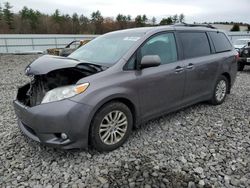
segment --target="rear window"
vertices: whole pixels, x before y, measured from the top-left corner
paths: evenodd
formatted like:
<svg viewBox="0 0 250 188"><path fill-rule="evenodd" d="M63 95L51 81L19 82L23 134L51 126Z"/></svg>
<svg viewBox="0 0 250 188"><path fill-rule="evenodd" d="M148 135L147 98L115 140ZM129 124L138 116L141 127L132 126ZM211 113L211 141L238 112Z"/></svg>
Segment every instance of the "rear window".
<svg viewBox="0 0 250 188"><path fill-rule="evenodd" d="M183 33L180 33L180 36L182 41L184 54L185 58L191 58L205 56L210 54L211 52L210 46L209 43L208 38L205 32L187 32Z"/></svg>
<svg viewBox="0 0 250 188"><path fill-rule="evenodd" d="M226 51L230 51L232 48L231 44L225 34L220 32L209 32L210 35L214 45L216 53L224 52Z"/></svg>

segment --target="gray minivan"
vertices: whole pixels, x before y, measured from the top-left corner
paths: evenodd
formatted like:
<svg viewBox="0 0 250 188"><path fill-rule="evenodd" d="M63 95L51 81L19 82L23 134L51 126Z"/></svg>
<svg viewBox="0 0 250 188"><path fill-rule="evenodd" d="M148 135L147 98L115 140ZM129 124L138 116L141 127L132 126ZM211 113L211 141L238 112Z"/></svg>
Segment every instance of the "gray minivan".
<svg viewBox="0 0 250 188"><path fill-rule="evenodd" d="M24 134L36 141L66 149L77 148L87 148L89 145L100 151L108 151L113 150L122 145L127 139L133 128L151 119L202 101L208 101L215 105L221 104L231 89L236 77L238 54L223 31L206 26L188 25L173 25L167 26L129 29L109 33L98 37L77 50L67 57L61 57L45 55L37 59L26 68L26 75L30 77L31 81L18 89L17 97L14 101L14 106L20 128Z"/></svg>

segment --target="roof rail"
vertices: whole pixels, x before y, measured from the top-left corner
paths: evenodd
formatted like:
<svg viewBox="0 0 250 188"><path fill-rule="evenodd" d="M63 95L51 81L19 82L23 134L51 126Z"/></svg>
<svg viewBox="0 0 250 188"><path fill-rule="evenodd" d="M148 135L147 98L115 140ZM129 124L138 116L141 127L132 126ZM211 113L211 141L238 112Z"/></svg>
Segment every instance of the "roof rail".
<svg viewBox="0 0 250 188"><path fill-rule="evenodd" d="M195 27L205 27L213 29L217 29L217 28L209 24L188 24L186 23L183 22L179 23L173 25L175 26L180 26Z"/></svg>

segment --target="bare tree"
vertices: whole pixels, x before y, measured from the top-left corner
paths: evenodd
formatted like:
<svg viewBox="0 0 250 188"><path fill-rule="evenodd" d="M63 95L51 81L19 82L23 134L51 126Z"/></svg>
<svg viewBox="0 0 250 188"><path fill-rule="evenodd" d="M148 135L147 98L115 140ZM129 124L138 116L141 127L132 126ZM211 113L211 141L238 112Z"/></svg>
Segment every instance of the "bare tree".
<svg viewBox="0 0 250 188"><path fill-rule="evenodd" d="M185 18L184 14L180 14L179 17L179 21L180 23L185 22Z"/></svg>

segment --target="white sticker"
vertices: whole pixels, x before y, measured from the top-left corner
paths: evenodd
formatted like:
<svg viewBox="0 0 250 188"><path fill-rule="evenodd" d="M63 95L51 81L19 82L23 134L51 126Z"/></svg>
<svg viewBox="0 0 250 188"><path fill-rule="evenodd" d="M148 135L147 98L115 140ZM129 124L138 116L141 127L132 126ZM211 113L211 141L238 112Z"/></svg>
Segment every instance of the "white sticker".
<svg viewBox="0 0 250 188"><path fill-rule="evenodd" d="M122 40L132 41L136 41L140 39L140 37L126 37Z"/></svg>

